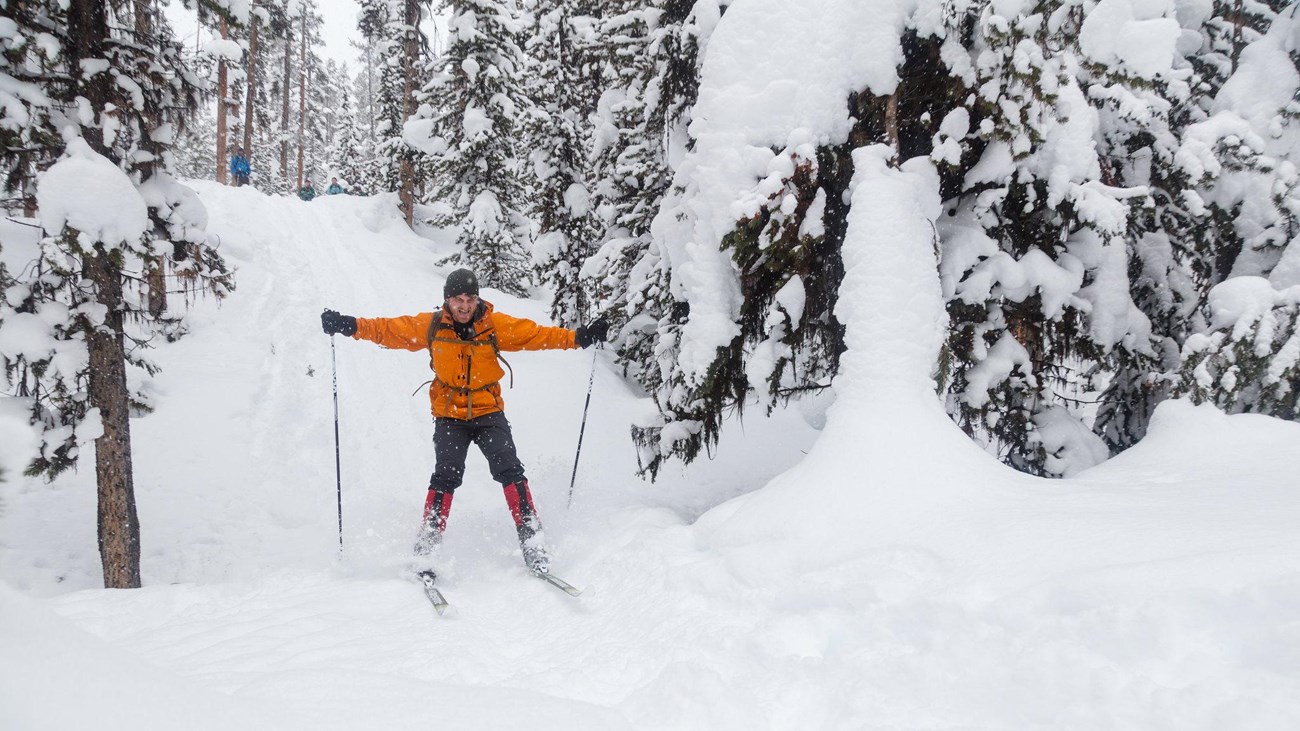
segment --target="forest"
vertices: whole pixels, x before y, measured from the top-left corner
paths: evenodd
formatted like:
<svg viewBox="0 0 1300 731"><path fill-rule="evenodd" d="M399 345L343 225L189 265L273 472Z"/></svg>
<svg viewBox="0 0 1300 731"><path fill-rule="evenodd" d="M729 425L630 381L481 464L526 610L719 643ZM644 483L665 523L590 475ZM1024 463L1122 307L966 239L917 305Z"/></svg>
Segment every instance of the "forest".
<svg viewBox="0 0 1300 731"><path fill-rule="evenodd" d="M473 267L487 286L515 295L545 294L554 323L571 327L602 315L613 321L615 360L628 382L652 399L657 411L632 428L642 474L652 479L669 459L688 463L716 448L722 425L746 412L832 398L846 342L840 309L848 297L842 247L850 215L855 149L884 144L895 166L920 158L932 164L941 207L932 236L949 324L933 373L936 397L969 438L1021 472L1059 478L1098 464L1140 442L1158 404L1174 397L1294 421L1300 406L1300 150L1300 26L1294 4L1280 0L923 0L891 4L893 38L836 30L844 61L803 77L827 108L812 110L776 71L793 63L777 33L757 37L780 63L742 70L705 62L740 46L721 0L360 0L355 65L322 60L319 7L311 0L192 0L193 10L216 38L196 49L183 46L155 0L5 0L0 25L0 142L5 206L11 218L42 230L38 251L16 263L12 243L0 243L0 352L7 382L0 399L23 412L41 444L35 461L7 467L50 477L75 464L82 446L95 441L102 526L132 523L130 419L151 406L126 369L153 370L146 347L185 336L184 304L198 297L226 297L239 283L204 230L207 216L185 179L236 184L231 159L246 156L249 184L271 196L324 191L327 180L354 196L389 196L414 232L454 231L458 250L446 263ZM127 539L105 553L110 585L139 585L137 548ZM92 189L116 225L83 226L76 203ZM432 38L421 29L434 14L442 21ZM854 52L875 48L889 63Z"/></svg>

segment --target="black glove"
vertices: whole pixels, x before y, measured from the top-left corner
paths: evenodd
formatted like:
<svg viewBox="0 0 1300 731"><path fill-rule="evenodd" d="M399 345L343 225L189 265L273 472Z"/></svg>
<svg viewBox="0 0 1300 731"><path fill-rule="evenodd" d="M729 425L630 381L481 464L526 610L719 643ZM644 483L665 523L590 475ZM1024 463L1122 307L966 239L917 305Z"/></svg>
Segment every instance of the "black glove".
<svg viewBox="0 0 1300 731"><path fill-rule="evenodd" d="M321 315L321 322L323 331L328 335L341 334L349 337L355 334L357 330L357 322L355 317L344 315L332 310L324 310Z"/></svg>
<svg viewBox="0 0 1300 731"><path fill-rule="evenodd" d="M575 331L575 335L576 343L582 348L586 348L595 343L602 343L607 340L609 324L606 318L602 317L584 326L579 326Z"/></svg>

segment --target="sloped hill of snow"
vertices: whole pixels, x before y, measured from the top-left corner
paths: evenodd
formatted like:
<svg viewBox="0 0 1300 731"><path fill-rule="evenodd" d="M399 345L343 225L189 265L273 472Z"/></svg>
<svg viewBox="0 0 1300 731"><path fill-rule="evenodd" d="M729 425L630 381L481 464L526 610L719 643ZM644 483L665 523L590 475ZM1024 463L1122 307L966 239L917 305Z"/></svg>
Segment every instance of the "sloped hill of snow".
<svg viewBox="0 0 1300 731"><path fill-rule="evenodd" d="M597 351L595 390L572 508L567 488L592 351L517 353L507 407L555 556L557 573L587 589L577 601L525 576L502 497L475 453L450 518L443 585L457 613L439 620L417 587L400 577L432 464L427 398L415 389L429 377L426 358L340 338L337 343L345 552L337 548L330 343L317 324L324 306L359 315L409 314L437 306L449 247L407 232L389 200L330 197L308 203L200 183L223 252L238 268L238 291L225 303L198 301L191 335L154 353L165 370L154 384L157 412L134 422L146 589L99 590L92 468L48 484L9 483L0 529L0 719L6 728L358 729L362 728L707 729L1031 728L1290 729L1300 723L1299 426L1261 417L1234 417L1176 402L1163 406L1146 443L1067 482L1039 481L1010 472L970 445L926 397L924 328L937 326L921 288L902 322L875 318L869 300L844 316L852 324L838 400L820 437L793 412L733 425L714 458L646 485L638 479L627 427L648 408ZM858 191L898 217L898 227L865 227L849 277L880 296L925 260L894 246L928 213L906 191L924 171L890 172L862 158ZM545 320L545 303L486 293L505 312Z"/></svg>

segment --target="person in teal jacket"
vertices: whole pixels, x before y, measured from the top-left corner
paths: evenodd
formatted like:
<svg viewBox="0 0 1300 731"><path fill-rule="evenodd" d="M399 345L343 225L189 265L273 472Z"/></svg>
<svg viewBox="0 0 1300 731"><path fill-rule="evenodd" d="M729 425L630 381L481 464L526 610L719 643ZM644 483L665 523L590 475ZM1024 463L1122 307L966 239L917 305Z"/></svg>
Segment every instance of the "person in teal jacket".
<svg viewBox="0 0 1300 731"><path fill-rule="evenodd" d="M303 185L298 192L298 197L304 201L312 201L317 195L315 190L311 183L310 179L306 179Z"/></svg>
<svg viewBox="0 0 1300 731"><path fill-rule="evenodd" d="M233 180L234 185L237 187L248 185L251 173L251 166L248 157L241 147L235 146L230 162L230 170Z"/></svg>

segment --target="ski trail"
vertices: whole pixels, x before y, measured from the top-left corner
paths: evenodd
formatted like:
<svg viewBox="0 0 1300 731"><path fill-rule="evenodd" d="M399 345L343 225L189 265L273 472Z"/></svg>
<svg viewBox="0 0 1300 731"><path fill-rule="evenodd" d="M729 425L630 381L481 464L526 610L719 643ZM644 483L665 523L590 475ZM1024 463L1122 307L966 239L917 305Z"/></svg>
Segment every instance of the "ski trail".
<svg viewBox="0 0 1300 731"><path fill-rule="evenodd" d="M236 272L237 291L221 305L200 301L194 315L194 336L173 345L172 362L160 378L162 391L174 379L201 379L211 389L162 401L163 418L141 420L139 465L167 464L167 459L152 459L154 446L176 441L152 430L165 429L172 413L188 411L210 436L207 445L228 468L221 477L184 470L143 475L141 513L154 503L166 514L193 516L185 525L165 525L153 536L155 545L189 544L180 573L153 578L165 581L231 579L231 565L256 575L296 566L322 568L334 565L338 551L330 340L320 332L319 312L326 307L362 314L357 308L376 310L402 290L434 290L430 265L394 266L393 256L428 256L426 244L408 232L366 229L364 210L381 202L325 199L309 203L212 185L200 187L211 214L209 229ZM413 489L427 480L427 408L405 409L379 421L364 413L369 404L396 402L395 392L409 392L428 372L418 355L385 353L336 336L344 459L344 528L353 541L348 554L382 564L406 533L420 497ZM361 460L365 445L383 445L384 461ZM180 481L203 484L200 491L171 492L165 486ZM394 270L406 274L405 281L393 281Z"/></svg>

